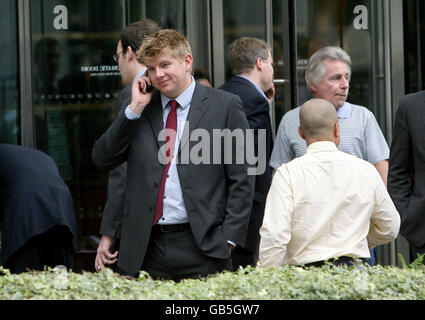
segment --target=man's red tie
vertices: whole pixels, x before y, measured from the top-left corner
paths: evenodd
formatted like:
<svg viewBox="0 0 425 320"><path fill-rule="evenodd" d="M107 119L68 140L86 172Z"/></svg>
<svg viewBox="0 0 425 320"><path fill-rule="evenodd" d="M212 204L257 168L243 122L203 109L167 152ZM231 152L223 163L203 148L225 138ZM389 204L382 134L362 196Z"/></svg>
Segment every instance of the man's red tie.
<svg viewBox="0 0 425 320"><path fill-rule="evenodd" d="M166 149L166 157L167 161L164 170L159 190L158 196L156 202L156 208L153 223L153 225L157 224L163 214L163 201L165 188L165 184L167 179L168 171L172 160L175 143L177 130L177 111L178 103L174 100L170 100L169 103L171 110L168 115L165 128L166 132L166 139L165 143L169 146Z"/></svg>

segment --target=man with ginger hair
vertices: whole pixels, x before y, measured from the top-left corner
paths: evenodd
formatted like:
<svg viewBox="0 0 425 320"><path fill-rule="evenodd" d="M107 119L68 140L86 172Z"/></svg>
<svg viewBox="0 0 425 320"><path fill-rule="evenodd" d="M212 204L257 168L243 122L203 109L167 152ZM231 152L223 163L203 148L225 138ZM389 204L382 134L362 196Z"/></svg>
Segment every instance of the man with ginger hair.
<svg viewBox="0 0 425 320"><path fill-rule="evenodd" d="M127 188L117 269L121 274L136 276L140 270L147 271L153 278L179 280L186 278L197 278L225 270L231 270L231 254L234 247L245 242L253 193L253 177L248 175L248 163L224 163L225 154L221 154L221 161L195 163L182 161L182 149L196 147L197 141L184 139L186 130L189 136L195 129L204 129L213 137L213 130L227 129L244 131L249 128L239 97L216 89L199 85L191 75L193 60L190 46L186 38L174 30L157 31L153 36L146 38L137 54L137 59L147 67L148 77L138 78L133 85L131 101L125 110L121 110L113 124L95 144L93 150L93 160L100 169L112 169L127 160L128 165Z"/></svg>
<svg viewBox="0 0 425 320"><path fill-rule="evenodd" d="M280 266L284 264L314 266L321 266L327 259L336 264L352 264L355 258L365 259L370 257L369 248L389 242L396 238L400 225L400 217L387 191L381 176L372 164L336 149L340 140L339 123L334 105L326 100L314 99L306 102L300 109L300 125L298 129L300 136L307 142L307 150L306 154L280 166L275 173L267 199L263 224L260 230L261 238L259 254L259 266Z"/></svg>

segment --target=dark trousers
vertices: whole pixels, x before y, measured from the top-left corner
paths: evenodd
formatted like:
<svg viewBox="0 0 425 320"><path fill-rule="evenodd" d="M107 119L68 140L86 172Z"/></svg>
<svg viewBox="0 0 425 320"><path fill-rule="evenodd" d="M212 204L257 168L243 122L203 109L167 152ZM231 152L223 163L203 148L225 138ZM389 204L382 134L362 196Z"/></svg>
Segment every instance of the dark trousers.
<svg viewBox="0 0 425 320"><path fill-rule="evenodd" d="M240 267L246 268L244 267L250 266L255 267L257 262L258 256L258 251L254 252L243 248L240 246L236 246L234 250L233 249L232 261L232 265L233 271L237 271Z"/></svg>
<svg viewBox="0 0 425 320"><path fill-rule="evenodd" d="M425 254L425 246L418 248L411 245L410 246L410 263L411 263L418 258L418 254L419 255ZM423 262L425 265L425 259L424 257Z"/></svg>
<svg viewBox="0 0 425 320"><path fill-rule="evenodd" d="M185 278L198 278L205 277L212 274L226 270L231 271L231 258L225 259L218 259L207 256L196 246L190 227L187 227L183 230L164 233L155 228L153 229L148 247L141 269L149 273L152 278L157 279L164 279L178 281Z"/></svg>
<svg viewBox="0 0 425 320"><path fill-rule="evenodd" d="M72 235L68 228L64 226L56 226L43 233L32 237L25 245L20 248L5 262L4 267L8 269L13 273L20 273L33 270L43 271L45 266L53 268L57 265L63 265L70 269L74 268L75 258L75 251L73 247Z"/></svg>

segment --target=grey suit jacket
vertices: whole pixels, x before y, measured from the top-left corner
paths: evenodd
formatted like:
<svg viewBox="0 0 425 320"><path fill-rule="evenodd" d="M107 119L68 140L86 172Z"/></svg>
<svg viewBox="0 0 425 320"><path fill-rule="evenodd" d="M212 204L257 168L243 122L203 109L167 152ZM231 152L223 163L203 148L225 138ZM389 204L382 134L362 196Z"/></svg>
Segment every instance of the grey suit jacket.
<svg viewBox="0 0 425 320"><path fill-rule="evenodd" d="M124 204L124 197L126 188L127 164L125 161L123 164L110 171L108 179L107 194L107 201L103 212L100 231L101 234L116 238L120 238L121 227ZM117 115L121 109L125 109L131 101L131 84L119 92L116 103L116 111Z"/></svg>
<svg viewBox="0 0 425 320"><path fill-rule="evenodd" d="M93 159L98 168L111 169L126 161L128 165L128 174L118 262L118 268L132 274L137 273L142 266L150 236L156 201L164 167L158 160L158 154L163 143L158 140L159 133L164 127L162 109L159 92L155 92L150 103L145 109L139 120L127 120L124 110L120 111L115 121L105 133L95 144L93 150ZM227 239L239 245L244 245L247 231L250 212L254 191L254 177L247 174L248 166L246 162L240 164L234 161L230 164L224 163L224 151L221 155L221 163L196 164L180 161L186 147L190 150L200 142L182 140L179 148L177 168L185 205L195 242L203 254L220 259L229 258L230 254L227 245ZM208 88L197 83L192 100L187 120L190 128L189 134L196 129L205 129L212 138L214 129L241 129L243 133L249 126L239 97L213 88ZM211 160L214 156L210 151Z"/></svg>
<svg viewBox="0 0 425 320"><path fill-rule="evenodd" d="M396 113L389 163L388 190L401 216L401 225L400 232L408 241L413 246L419 248L425 245L425 90L417 93L407 95L400 100L399 108Z"/></svg>

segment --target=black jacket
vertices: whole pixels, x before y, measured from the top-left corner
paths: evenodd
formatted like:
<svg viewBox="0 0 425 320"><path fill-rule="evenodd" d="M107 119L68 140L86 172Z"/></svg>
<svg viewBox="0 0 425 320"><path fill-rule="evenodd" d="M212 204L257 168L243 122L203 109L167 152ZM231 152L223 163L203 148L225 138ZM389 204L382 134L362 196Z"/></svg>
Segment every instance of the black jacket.
<svg viewBox="0 0 425 320"><path fill-rule="evenodd" d="M408 95L401 99L395 118L389 163L388 186L388 190L401 217L401 225L400 232L408 241L413 246L419 248L425 245L425 90L417 93Z"/></svg>
<svg viewBox="0 0 425 320"><path fill-rule="evenodd" d="M25 244L31 237L44 232L57 225L67 226L73 235L73 244L75 250L77 231L75 214L72 196L68 187L60 176L55 162L46 154L38 150L7 144L0 144L0 214L3 221L1 261L3 265L14 252Z"/></svg>
<svg viewBox="0 0 425 320"><path fill-rule="evenodd" d="M259 144L265 144L266 148L265 162L266 170L263 174L255 176L255 192L253 205L250 218L247 240L244 248L252 251L256 251L259 244L260 237L259 232L263 220L266 197L271 183L272 169L269 164L273 146L271 124L269 110L269 104L265 97L261 94L251 82L239 76L235 76L228 82L218 88L237 95L241 98L243 106L250 128L255 130L255 148L257 157L258 148ZM266 134L265 141L258 141L258 133L257 129L266 129Z"/></svg>

